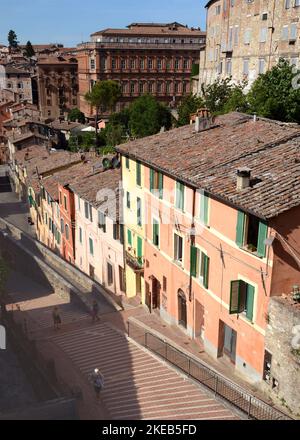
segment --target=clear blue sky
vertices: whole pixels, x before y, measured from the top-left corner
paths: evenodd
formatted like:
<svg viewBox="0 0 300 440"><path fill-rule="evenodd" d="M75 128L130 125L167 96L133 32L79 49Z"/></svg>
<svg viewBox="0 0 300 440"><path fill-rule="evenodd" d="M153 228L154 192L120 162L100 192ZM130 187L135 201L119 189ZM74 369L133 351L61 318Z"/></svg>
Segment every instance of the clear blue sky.
<svg viewBox="0 0 300 440"><path fill-rule="evenodd" d="M25 43L29 40L33 43L61 43L67 46L72 46L83 41L88 41L91 33L107 27L124 27L133 22L168 22L177 21L190 26L205 28L205 11L204 6L208 0L83 0L0 0L1 4L0 21L0 43L6 44L8 31L12 28L17 33L18 39L21 43Z"/></svg>

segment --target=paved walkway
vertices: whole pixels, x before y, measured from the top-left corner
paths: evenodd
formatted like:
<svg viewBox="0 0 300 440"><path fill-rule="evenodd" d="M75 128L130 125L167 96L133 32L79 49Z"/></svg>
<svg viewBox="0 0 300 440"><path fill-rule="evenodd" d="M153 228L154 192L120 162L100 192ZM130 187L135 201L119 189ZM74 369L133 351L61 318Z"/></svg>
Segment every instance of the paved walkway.
<svg viewBox="0 0 300 440"><path fill-rule="evenodd" d="M167 419L238 419L239 415L217 399L206 390L179 373L172 367L128 339L126 335L126 322L129 316L146 313L142 308L102 315L100 323L92 324L91 319L79 303L67 304L52 292L47 292L44 288L17 274L13 274L8 285L10 300L9 310L14 307L15 318L22 322L26 321L30 337L37 340L38 347L47 358L54 358L59 376L72 387L79 386L84 398L79 404L80 417L84 419ZM88 376L97 365L105 375L105 388L102 393L101 404L97 405L93 392L92 386L88 381ZM60 330L55 331L52 324L50 312L55 304L59 305L63 319L63 324Z"/></svg>
<svg viewBox="0 0 300 440"><path fill-rule="evenodd" d="M118 332L107 323L101 323L92 328L75 330L52 338L71 359L87 379L95 367L99 368L104 375L105 381L105 387L102 393L102 399L110 413L112 419L175 419L238 419L236 415L204 390L152 355L125 337L125 335Z"/></svg>

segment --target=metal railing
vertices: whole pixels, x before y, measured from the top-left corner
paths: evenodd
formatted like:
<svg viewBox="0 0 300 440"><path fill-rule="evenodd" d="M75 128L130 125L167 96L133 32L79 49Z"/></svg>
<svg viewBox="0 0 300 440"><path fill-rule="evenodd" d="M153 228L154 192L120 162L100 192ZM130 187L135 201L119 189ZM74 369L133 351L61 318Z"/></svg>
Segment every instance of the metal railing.
<svg viewBox="0 0 300 440"><path fill-rule="evenodd" d="M217 396L225 400L247 415L248 419L265 420L293 420L289 416L265 402L247 392L246 390L232 382L202 363L182 352L161 338L157 336L135 323L128 321L128 336L146 348L150 350L179 369L193 379L205 386Z"/></svg>

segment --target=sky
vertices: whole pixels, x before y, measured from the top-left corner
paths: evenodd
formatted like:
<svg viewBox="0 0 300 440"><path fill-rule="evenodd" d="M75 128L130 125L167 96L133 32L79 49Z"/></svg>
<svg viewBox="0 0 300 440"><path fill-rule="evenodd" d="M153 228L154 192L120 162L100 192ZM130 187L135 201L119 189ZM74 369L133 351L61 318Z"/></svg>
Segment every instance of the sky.
<svg viewBox="0 0 300 440"><path fill-rule="evenodd" d="M0 18L0 44L7 44L7 34L11 28L15 31L21 44L25 43L29 40L34 44L60 43L67 47L74 46L83 41L89 41L91 33L109 27L125 27L132 22L170 22L177 21L185 25L205 28L205 5L208 0L82 0L0 0L1 5Z"/></svg>

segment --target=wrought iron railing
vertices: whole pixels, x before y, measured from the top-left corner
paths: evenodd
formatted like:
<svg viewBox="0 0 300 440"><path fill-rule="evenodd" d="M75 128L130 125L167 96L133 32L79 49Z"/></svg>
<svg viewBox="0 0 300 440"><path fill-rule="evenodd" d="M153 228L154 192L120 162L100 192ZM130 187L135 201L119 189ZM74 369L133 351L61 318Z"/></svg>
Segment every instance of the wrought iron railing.
<svg viewBox="0 0 300 440"><path fill-rule="evenodd" d="M242 412L247 415L248 419L265 420L292 420L291 417L253 395L238 385L232 382L206 365L182 352L163 339L157 336L140 326L136 323L128 320L128 336L146 348L150 350L182 371L190 377L203 385L213 392L218 397L225 400Z"/></svg>

